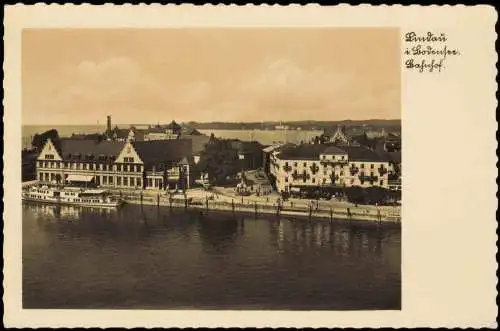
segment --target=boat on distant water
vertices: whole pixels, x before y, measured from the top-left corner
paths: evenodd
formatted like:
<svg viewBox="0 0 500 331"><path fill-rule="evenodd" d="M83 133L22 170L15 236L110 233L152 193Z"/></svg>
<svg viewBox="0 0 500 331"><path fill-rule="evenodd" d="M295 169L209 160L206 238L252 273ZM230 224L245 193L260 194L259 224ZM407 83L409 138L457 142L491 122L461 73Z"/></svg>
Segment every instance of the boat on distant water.
<svg viewBox="0 0 500 331"><path fill-rule="evenodd" d="M123 204L123 200L114 198L109 191L103 189L74 187L63 187L43 185L33 185L22 190L22 200L27 201L56 204L81 206L96 207L118 207Z"/></svg>

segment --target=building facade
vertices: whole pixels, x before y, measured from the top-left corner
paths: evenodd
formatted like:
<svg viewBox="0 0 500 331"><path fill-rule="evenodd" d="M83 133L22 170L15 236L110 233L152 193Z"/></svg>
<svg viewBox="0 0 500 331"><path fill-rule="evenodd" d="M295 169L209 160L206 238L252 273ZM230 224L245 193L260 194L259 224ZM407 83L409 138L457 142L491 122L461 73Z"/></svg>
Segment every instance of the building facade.
<svg viewBox="0 0 500 331"><path fill-rule="evenodd" d="M360 146L347 146L340 148L332 145L316 144L304 144L293 146L286 146L274 149L269 155L269 172L274 181L278 192L299 192L304 189L319 187L330 188L339 188L357 186L365 188L373 186L388 188L389 162L376 153Z"/></svg>
<svg viewBox="0 0 500 331"><path fill-rule="evenodd" d="M66 139L55 141L48 139L36 162L36 176L38 181L42 183L50 183L71 184L76 183L104 187L143 190L160 190L189 188L193 180L191 144L190 140L167 140L150 142L118 141L101 141Z"/></svg>

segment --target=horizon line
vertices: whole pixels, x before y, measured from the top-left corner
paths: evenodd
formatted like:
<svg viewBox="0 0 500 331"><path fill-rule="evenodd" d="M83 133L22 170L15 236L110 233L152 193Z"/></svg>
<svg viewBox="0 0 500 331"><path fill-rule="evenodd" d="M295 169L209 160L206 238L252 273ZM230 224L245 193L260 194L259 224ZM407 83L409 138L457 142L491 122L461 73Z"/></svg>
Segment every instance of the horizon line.
<svg viewBox="0 0 500 331"><path fill-rule="evenodd" d="M263 123L261 124L270 123L279 123L283 124L301 122L356 122L379 121L402 121L402 118L372 118L368 119L356 120L351 119L333 120L310 120L306 119L302 120L284 121L277 120L259 121L196 121L192 120L184 121L174 121L178 123L186 123L192 122L198 124L211 124L215 123L234 124L248 124ZM52 125L59 126L76 126L93 125L106 126L106 122L104 119L101 124L99 120L99 122L87 123L77 123L79 124L69 123L22 123L21 126L48 126ZM168 121L162 122L155 121L157 122L143 123L136 122L120 123L113 123L112 126L121 125L148 125L167 124L172 122L172 120Z"/></svg>

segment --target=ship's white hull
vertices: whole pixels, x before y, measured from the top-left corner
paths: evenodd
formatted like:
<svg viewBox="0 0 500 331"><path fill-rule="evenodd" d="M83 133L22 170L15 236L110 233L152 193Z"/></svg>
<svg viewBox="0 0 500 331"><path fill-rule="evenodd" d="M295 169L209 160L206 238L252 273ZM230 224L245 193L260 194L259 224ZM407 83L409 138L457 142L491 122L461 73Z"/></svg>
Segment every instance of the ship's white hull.
<svg viewBox="0 0 500 331"><path fill-rule="evenodd" d="M115 208L120 206L124 203L122 201L104 202L78 202L58 199L47 197L44 199L27 197L23 196L22 199L24 201L51 204L68 205L75 206L92 207L111 208Z"/></svg>

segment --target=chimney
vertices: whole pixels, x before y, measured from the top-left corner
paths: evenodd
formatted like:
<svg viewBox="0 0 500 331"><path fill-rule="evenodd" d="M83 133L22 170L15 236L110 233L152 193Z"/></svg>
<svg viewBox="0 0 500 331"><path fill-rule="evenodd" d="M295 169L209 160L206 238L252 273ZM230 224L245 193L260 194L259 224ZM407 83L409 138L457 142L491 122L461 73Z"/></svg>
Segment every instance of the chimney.
<svg viewBox="0 0 500 331"><path fill-rule="evenodd" d="M108 133L111 132L111 116L108 115L107 118L107 131Z"/></svg>

